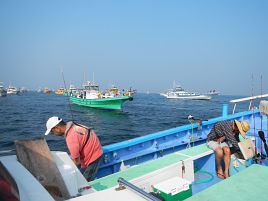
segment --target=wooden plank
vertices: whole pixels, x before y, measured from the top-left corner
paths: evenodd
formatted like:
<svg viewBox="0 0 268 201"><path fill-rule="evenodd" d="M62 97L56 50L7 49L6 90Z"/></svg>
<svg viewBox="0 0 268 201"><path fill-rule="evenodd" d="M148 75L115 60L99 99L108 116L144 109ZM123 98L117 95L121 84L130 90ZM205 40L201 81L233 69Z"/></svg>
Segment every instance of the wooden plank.
<svg viewBox="0 0 268 201"><path fill-rule="evenodd" d="M25 140L15 141L17 157L19 162L40 182L53 197L56 200L62 200L69 199L70 197L69 193L61 175L54 161L51 153L45 139L41 138L43 139Z"/></svg>

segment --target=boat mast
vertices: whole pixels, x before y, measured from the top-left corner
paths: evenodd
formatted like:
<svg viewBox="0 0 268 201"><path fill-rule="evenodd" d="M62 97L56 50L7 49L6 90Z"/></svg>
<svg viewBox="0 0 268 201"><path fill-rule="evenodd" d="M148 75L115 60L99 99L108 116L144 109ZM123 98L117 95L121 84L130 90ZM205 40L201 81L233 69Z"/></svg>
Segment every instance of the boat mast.
<svg viewBox="0 0 268 201"><path fill-rule="evenodd" d="M173 90L176 86L176 83L174 79L173 84Z"/></svg>
<svg viewBox="0 0 268 201"><path fill-rule="evenodd" d="M86 72L84 72L84 83L86 83Z"/></svg>
<svg viewBox="0 0 268 201"><path fill-rule="evenodd" d="M95 84L94 77L94 71L93 74L93 84Z"/></svg>

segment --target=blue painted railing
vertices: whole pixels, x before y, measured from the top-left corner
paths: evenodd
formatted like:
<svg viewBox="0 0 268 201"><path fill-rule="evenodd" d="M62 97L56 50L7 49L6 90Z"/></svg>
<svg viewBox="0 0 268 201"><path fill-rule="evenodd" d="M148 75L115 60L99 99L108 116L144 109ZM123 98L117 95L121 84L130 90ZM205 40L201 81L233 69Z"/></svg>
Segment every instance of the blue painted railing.
<svg viewBox="0 0 268 201"><path fill-rule="evenodd" d="M188 147L198 145L204 143L206 140L207 135L215 123L220 121L236 119L239 120L246 120L250 123L251 127L250 133L254 133L258 130L260 130L260 125L261 119L259 110L255 110L242 112L229 115L227 114L228 107L224 106L223 109L223 116L211 119L207 121L202 122L202 125L194 124L190 124L166 130L129 140L105 146L104 149L104 156L97 175L98 178L117 172L118 172L123 161L125 166L130 166L139 164L157 158L170 153L184 149Z"/></svg>

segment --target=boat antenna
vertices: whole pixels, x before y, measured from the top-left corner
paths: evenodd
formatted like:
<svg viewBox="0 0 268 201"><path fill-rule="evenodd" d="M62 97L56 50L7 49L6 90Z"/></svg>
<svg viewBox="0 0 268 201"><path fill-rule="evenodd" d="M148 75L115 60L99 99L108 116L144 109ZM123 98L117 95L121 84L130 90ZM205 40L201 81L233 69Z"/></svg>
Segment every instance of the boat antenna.
<svg viewBox="0 0 268 201"><path fill-rule="evenodd" d="M94 73L93 71L93 84L95 84L95 79L94 81L95 78Z"/></svg>
<svg viewBox="0 0 268 201"><path fill-rule="evenodd" d="M254 139L255 143L254 141L255 145L255 153L257 153L257 149L256 134L256 124L255 119L254 106L254 102L253 95L254 97L253 90L254 86L253 85L254 85L253 80L253 75L252 73L252 91L251 89L252 93L252 100L251 98L252 104L252 109L251 107L254 123Z"/></svg>
<svg viewBox="0 0 268 201"><path fill-rule="evenodd" d="M83 83L84 85L87 81L86 74L86 69L84 72L84 83Z"/></svg>
<svg viewBox="0 0 268 201"><path fill-rule="evenodd" d="M70 109L71 117L71 118L74 123L74 118L72 108L71 109L70 97L69 97L67 89L65 80L64 76L63 69L61 71L64 84L65 91L67 92L67 96L69 108Z"/></svg>
<svg viewBox="0 0 268 201"><path fill-rule="evenodd" d="M262 139L260 142L260 149L261 157L263 153L262 146ZM261 120L261 132L263 128L263 124L262 126L263 122L263 118L261 114L260 116ZM260 80L261 78L261 96L260 101L262 101L262 74Z"/></svg>

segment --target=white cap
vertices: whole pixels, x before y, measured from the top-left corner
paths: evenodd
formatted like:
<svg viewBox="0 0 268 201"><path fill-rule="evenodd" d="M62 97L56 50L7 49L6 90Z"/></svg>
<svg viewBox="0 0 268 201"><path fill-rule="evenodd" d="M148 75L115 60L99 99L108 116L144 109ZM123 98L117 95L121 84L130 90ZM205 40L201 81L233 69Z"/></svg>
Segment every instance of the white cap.
<svg viewBox="0 0 268 201"><path fill-rule="evenodd" d="M59 123L63 120L58 117L54 116L52 117L50 117L47 122L46 125L47 129L45 133L45 135L47 135L51 132L51 128L52 129L59 124Z"/></svg>

